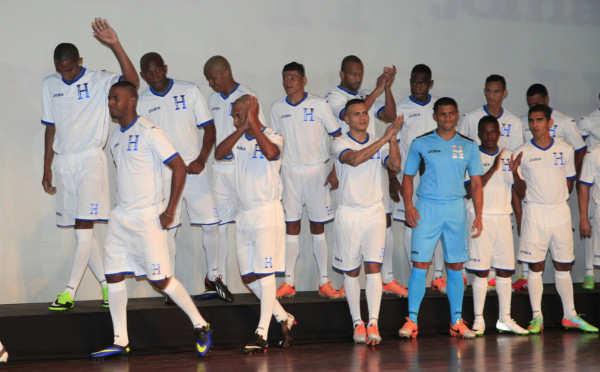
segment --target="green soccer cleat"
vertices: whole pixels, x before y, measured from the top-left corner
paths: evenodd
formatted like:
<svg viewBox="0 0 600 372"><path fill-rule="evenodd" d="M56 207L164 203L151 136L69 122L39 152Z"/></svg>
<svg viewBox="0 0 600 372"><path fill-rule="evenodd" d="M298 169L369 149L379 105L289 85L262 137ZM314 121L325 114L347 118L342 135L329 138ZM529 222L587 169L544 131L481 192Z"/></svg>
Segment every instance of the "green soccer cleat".
<svg viewBox="0 0 600 372"><path fill-rule="evenodd" d="M102 301L102 307L107 308L109 308L108 293L108 287L106 286L105 285L102 289L103 300Z"/></svg>
<svg viewBox="0 0 600 372"><path fill-rule="evenodd" d="M542 317L538 315L538 317L533 318L530 322L527 328L529 332L529 334L538 334L544 331L544 322Z"/></svg>
<svg viewBox="0 0 600 372"><path fill-rule="evenodd" d="M63 293L58 293L58 296L56 300L49 306L49 310L54 311L66 311L72 309L74 306L74 300L70 295L68 292L61 292Z"/></svg>
<svg viewBox="0 0 600 372"><path fill-rule="evenodd" d="M583 282L582 288L585 290L593 290L595 286L594 277L590 275L586 275L584 279L584 284Z"/></svg>
<svg viewBox="0 0 600 372"><path fill-rule="evenodd" d="M588 323L584 320L578 315L575 317L570 319L564 318L562 320L562 326L566 329L579 329L584 332L593 333L598 333L598 328Z"/></svg>

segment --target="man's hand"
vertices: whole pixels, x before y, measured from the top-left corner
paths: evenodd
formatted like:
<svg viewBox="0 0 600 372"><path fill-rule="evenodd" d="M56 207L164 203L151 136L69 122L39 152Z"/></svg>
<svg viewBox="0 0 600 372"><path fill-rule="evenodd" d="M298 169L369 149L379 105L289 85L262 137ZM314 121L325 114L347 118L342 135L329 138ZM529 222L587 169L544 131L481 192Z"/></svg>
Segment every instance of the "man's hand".
<svg viewBox="0 0 600 372"><path fill-rule="evenodd" d="M502 156L505 149L503 147L499 154L495 157L492 167L495 171L498 171L500 169L501 159ZM520 158L519 160L519 165L520 163Z"/></svg>
<svg viewBox="0 0 600 372"><path fill-rule="evenodd" d="M49 170L43 173L42 185L44 189L48 194L52 195L56 194L56 189L57 188L52 185L52 172L53 171Z"/></svg>
<svg viewBox="0 0 600 372"><path fill-rule="evenodd" d="M389 189L390 197L394 202L399 203L400 201L401 184L397 177L395 177L390 179L389 184Z"/></svg>
<svg viewBox="0 0 600 372"><path fill-rule="evenodd" d="M472 236L472 238L476 238L480 236L482 233L483 229L482 222L482 218L479 216L475 218L475 219L472 226L471 232L475 232Z"/></svg>
<svg viewBox="0 0 600 372"><path fill-rule="evenodd" d="M409 227L414 228L418 226L418 220L420 220L420 215L417 210L414 206L412 206L405 209L405 221L408 225Z"/></svg>
<svg viewBox="0 0 600 372"><path fill-rule="evenodd" d="M392 67L384 67L384 73L387 77L387 79L384 86L385 89L389 89L393 83L396 75L397 70L395 65L392 65Z"/></svg>
<svg viewBox="0 0 600 372"><path fill-rule="evenodd" d="M109 46L113 46L115 44L119 42L118 37L114 29L111 27L106 19L99 18L95 18L94 22L92 22L92 27L94 32L93 36L101 42Z"/></svg>
<svg viewBox="0 0 600 372"><path fill-rule="evenodd" d="M174 218L172 215L168 215L166 211L164 211L164 212L160 214L159 219L163 230L166 230L171 223L173 222Z"/></svg>
<svg viewBox="0 0 600 372"><path fill-rule="evenodd" d="M200 174L205 168L205 161L203 161L199 159L195 159L194 161L190 162L190 163L186 168L186 173L189 174Z"/></svg>
<svg viewBox="0 0 600 372"><path fill-rule="evenodd" d="M247 116L247 120L248 129L253 124L256 128L257 126L260 121L258 117L258 101L256 97L250 94L249 99Z"/></svg>
<svg viewBox="0 0 600 372"><path fill-rule="evenodd" d="M386 129L382 138L387 142L391 140L395 140L397 133L401 127L404 119L402 114L401 116L397 116L393 123L389 125Z"/></svg>
<svg viewBox="0 0 600 372"><path fill-rule="evenodd" d="M511 158L509 162L509 166L512 172L516 172L518 168L521 164L521 160L523 156L523 152L520 152L516 158L514 158L514 154L511 154Z"/></svg>
<svg viewBox="0 0 600 372"><path fill-rule="evenodd" d="M592 234L592 228L590 223L588 219L581 219L580 224L579 222L580 238L582 239L586 238L590 238Z"/></svg>
<svg viewBox="0 0 600 372"><path fill-rule="evenodd" d="M331 185L330 188L330 190L334 190L338 189L339 185L339 183L336 172L335 173L335 168L333 168L327 177L324 186Z"/></svg>

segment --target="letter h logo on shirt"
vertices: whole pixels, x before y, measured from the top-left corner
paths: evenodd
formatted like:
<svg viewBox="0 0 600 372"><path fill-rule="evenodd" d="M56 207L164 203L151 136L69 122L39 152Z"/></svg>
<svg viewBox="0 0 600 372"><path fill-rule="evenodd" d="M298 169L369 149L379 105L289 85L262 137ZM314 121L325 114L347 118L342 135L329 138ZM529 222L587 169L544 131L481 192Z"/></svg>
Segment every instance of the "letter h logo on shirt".
<svg viewBox="0 0 600 372"><path fill-rule="evenodd" d="M452 158L457 159L464 159L463 154L463 147L461 146L452 145L452 149L453 153Z"/></svg>
<svg viewBox="0 0 600 372"><path fill-rule="evenodd" d="M152 275L160 275L161 273L161 265L159 264L151 264L152 268Z"/></svg>
<svg viewBox="0 0 600 372"><path fill-rule="evenodd" d="M265 268L273 268L273 258L271 257L265 257Z"/></svg>
<svg viewBox="0 0 600 372"><path fill-rule="evenodd" d="M500 158L502 159L500 159L502 166L502 171L510 171L509 163L509 159Z"/></svg>
<svg viewBox="0 0 600 372"><path fill-rule="evenodd" d="M554 138L556 137L557 130L557 126L555 123L549 130L551 137Z"/></svg>
<svg viewBox="0 0 600 372"><path fill-rule="evenodd" d="M77 85L78 95L78 100L81 100L85 98L90 98L88 88L88 83L84 83L84 84L79 84ZM82 93L85 93L85 97L82 97ZM83 85L84 87L82 90L81 86Z"/></svg>
<svg viewBox="0 0 600 372"><path fill-rule="evenodd" d="M181 109L185 109L187 108L185 102L185 95L180 95L181 99L179 100L178 101L178 96L173 96L175 103L175 110L180 110L179 104L183 104L182 105Z"/></svg>
<svg viewBox="0 0 600 372"><path fill-rule="evenodd" d="M264 159L264 155L262 153L258 144L255 144L255 147L254 152L252 158L255 159ZM258 157L257 155L258 153Z"/></svg>
<svg viewBox="0 0 600 372"><path fill-rule="evenodd" d="M314 108L304 108L304 120L305 122L308 121L314 122ZM309 111L310 109L310 113Z"/></svg>
<svg viewBox="0 0 600 372"><path fill-rule="evenodd" d="M512 124L508 124L502 123L501 126L501 136L510 137L511 125Z"/></svg>
<svg viewBox="0 0 600 372"><path fill-rule="evenodd" d="M128 146L127 151L138 151L138 145L139 135L129 135Z"/></svg>
<svg viewBox="0 0 600 372"><path fill-rule="evenodd" d="M563 152L554 152L555 161L554 165L564 165L564 163Z"/></svg>

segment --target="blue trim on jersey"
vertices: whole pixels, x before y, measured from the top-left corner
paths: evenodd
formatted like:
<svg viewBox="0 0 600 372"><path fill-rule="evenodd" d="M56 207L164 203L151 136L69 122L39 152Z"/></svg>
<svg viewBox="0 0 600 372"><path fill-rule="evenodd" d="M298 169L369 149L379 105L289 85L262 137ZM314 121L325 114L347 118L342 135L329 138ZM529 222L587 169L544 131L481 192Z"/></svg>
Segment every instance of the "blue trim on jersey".
<svg viewBox="0 0 600 372"><path fill-rule="evenodd" d="M47 122L43 120L41 120L41 123L45 125L55 126L55 123L49 122Z"/></svg>
<svg viewBox="0 0 600 372"><path fill-rule="evenodd" d="M579 152L585 150L587 150L587 145L579 149L574 151L575 152Z"/></svg>
<svg viewBox="0 0 600 372"><path fill-rule="evenodd" d="M383 162L384 165L387 166L387 160L389 159L389 155L387 156L386 156Z"/></svg>
<svg viewBox="0 0 600 372"><path fill-rule="evenodd" d="M163 160L163 164L167 164L171 161L178 156L179 156L179 153L177 152L175 153L164 161Z"/></svg>
<svg viewBox="0 0 600 372"><path fill-rule="evenodd" d="M341 128L338 128L336 131L328 133L330 136L334 136L339 133L341 133Z"/></svg>
<svg viewBox="0 0 600 372"><path fill-rule="evenodd" d="M157 92L150 86L149 89L153 94L160 97L164 97L165 95L169 93L174 84L172 79L168 78L169 82L170 82L168 87L163 94L161 94Z"/></svg>
<svg viewBox="0 0 600 372"><path fill-rule="evenodd" d="M208 226L220 224L220 221L212 223L190 223L191 226Z"/></svg>
<svg viewBox="0 0 600 372"><path fill-rule="evenodd" d="M581 185L582 184L590 187L593 186L594 182L590 183L588 183L580 180L578 181Z"/></svg>
<svg viewBox="0 0 600 372"><path fill-rule="evenodd" d="M346 149L342 151L339 156L338 159L341 163L343 163L341 159L342 155L347 151L353 151L350 149Z"/></svg>
<svg viewBox="0 0 600 372"><path fill-rule="evenodd" d="M234 158L233 153L234 152L230 151L230 154L222 160L232 160Z"/></svg>
<svg viewBox="0 0 600 372"><path fill-rule="evenodd" d="M575 179L577 175L575 175L567 177L567 180Z"/></svg>
<svg viewBox="0 0 600 372"><path fill-rule="evenodd" d="M590 135L582 135L582 139L585 141L589 136Z"/></svg>
<svg viewBox="0 0 600 372"><path fill-rule="evenodd" d="M173 229L175 229L181 226L183 224L179 223L178 225L170 227L171 228L167 228L167 231L169 231Z"/></svg>
<svg viewBox="0 0 600 372"><path fill-rule="evenodd" d="M294 104L293 104L289 101L289 97L286 96L286 101L290 106L295 107L302 103L307 97L308 93L306 91L303 97L298 103Z"/></svg>
<svg viewBox="0 0 600 372"><path fill-rule="evenodd" d="M340 111L339 116L338 114L340 120L343 120L343 113L345 112L345 108L344 108Z"/></svg>
<svg viewBox="0 0 600 372"><path fill-rule="evenodd" d="M82 67L82 71L81 72L73 81L69 82L65 81L64 78L61 77L61 79L65 84L70 86L71 85L76 82L85 74L86 70L86 68L84 67Z"/></svg>
<svg viewBox="0 0 600 372"><path fill-rule="evenodd" d="M244 135L247 140L251 141L255 139L257 137L249 137L245 131ZM266 126L263 126L261 130L259 131L264 132L266 130ZM276 131L275 133L277 133Z"/></svg>
<svg viewBox="0 0 600 372"><path fill-rule="evenodd" d="M494 153L489 153L484 150L483 150L481 146L479 146L480 152L484 153L485 154L490 156L494 156L494 155L498 154L499 150L499 147L497 147Z"/></svg>
<svg viewBox="0 0 600 372"><path fill-rule="evenodd" d="M121 127L120 129L122 133L126 132L129 129L134 125L140 116L139 115L135 117L133 121L124 128Z"/></svg>
<svg viewBox="0 0 600 372"><path fill-rule="evenodd" d="M505 269L497 267L492 266L489 268L496 270L500 270L509 272L513 272L513 273L517 270L513 269ZM481 271L485 271L487 270L483 270Z"/></svg>
<svg viewBox="0 0 600 372"><path fill-rule="evenodd" d="M383 111L385 108L385 106L384 106L378 110L375 115L376 115L377 118L380 119L379 115L381 111Z"/></svg>
<svg viewBox="0 0 600 372"><path fill-rule="evenodd" d="M483 109L487 115L491 116L495 116L488 112L490 111L487 110L487 105L485 105L484 104ZM494 117L497 119L501 119L500 118L503 114L505 109L501 108L501 113L497 116Z"/></svg>
<svg viewBox="0 0 600 372"><path fill-rule="evenodd" d="M551 138L551 143L545 148L543 148L537 145L534 141L534 139L531 139L531 143L537 148L543 151L545 151L552 147L553 143L554 145L554 140L555 139Z"/></svg>
<svg viewBox="0 0 600 372"><path fill-rule="evenodd" d="M238 83L227 96L226 96L221 93L220 92L221 98L225 100L226 99L230 96L231 96L232 93L236 91L240 84Z"/></svg>
<svg viewBox="0 0 600 372"><path fill-rule="evenodd" d="M136 274L132 271L125 271L123 272L113 273L109 274L105 274L105 276L110 276L123 274L128 275L132 275Z"/></svg>
<svg viewBox="0 0 600 372"><path fill-rule="evenodd" d="M431 99L431 95L429 93L427 101L424 103L422 103L414 99L411 94L408 98L411 101L416 104L420 106L425 106L430 103Z"/></svg>
<svg viewBox="0 0 600 372"><path fill-rule="evenodd" d="M367 135L366 138L364 142L357 141L359 140L354 139L350 133L349 131L348 134L348 135L351 139L360 144L364 144L368 142L369 138L370 138L368 133L365 134Z"/></svg>
<svg viewBox="0 0 600 372"><path fill-rule="evenodd" d="M285 223L292 223L301 221L301 218L297 220L293 220L291 221L285 220Z"/></svg>
<svg viewBox="0 0 600 372"><path fill-rule="evenodd" d="M219 222L219 226L228 224L232 223L236 223L236 221L234 220L229 220L231 221L224 222L220 221L222 222Z"/></svg>
<svg viewBox="0 0 600 372"><path fill-rule="evenodd" d="M364 263L372 263L381 265L382 263L383 262L371 261L364 261Z"/></svg>
<svg viewBox="0 0 600 372"><path fill-rule="evenodd" d="M336 87L343 91L351 95L356 96L358 95L358 91L354 92L349 91L344 88L340 85L339 85Z"/></svg>
<svg viewBox="0 0 600 372"><path fill-rule="evenodd" d="M203 123L199 124L196 125L198 126L196 127L201 128L211 123L214 123L214 119L211 119Z"/></svg>
<svg viewBox="0 0 600 372"><path fill-rule="evenodd" d="M407 221L405 219L393 218L393 220L399 222L403 222L403 223Z"/></svg>
<svg viewBox="0 0 600 372"><path fill-rule="evenodd" d="M148 279L147 280L151 282L158 282L168 279L169 279L173 276L168 276L170 277L161 278L163 279L158 279L154 280ZM136 278L143 277L147 277L147 274L145 275L136 276Z"/></svg>

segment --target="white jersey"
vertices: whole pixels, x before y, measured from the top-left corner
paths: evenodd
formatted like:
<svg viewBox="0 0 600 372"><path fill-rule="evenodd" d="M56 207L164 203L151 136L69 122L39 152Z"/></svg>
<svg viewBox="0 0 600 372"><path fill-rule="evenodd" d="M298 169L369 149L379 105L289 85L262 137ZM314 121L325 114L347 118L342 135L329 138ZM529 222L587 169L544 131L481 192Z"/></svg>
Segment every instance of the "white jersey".
<svg viewBox="0 0 600 372"><path fill-rule="evenodd" d="M339 188L337 194L339 206L357 207L359 208L370 207L382 202L383 196L382 185L382 178L383 166L387 160L389 155L389 144L387 143L368 160L361 164L355 167L341 163L340 158L343 153L347 151L358 151L367 147L379 139L367 133L367 139L361 143L354 139L349 133L345 133L344 135L334 138L332 142L332 156L336 159L335 168L339 183Z"/></svg>
<svg viewBox="0 0 600 372"><path fill-rule="evenodd" d="M577 124L578 129L585 140L586 145L590 148L600 143L600 109L598 109L580 119Z"/></svg>
<svg viewBox="0 0 600 372"><path fill-rule="evenodd" d="M92 71L82 68L81 74L70 83L65 82L59 73L52 74L43 80L42 87L42 123L46 125L55 125L56 132L52 149L58 154L64 154L77 153L96 148L103 148L107 141L110 119L108 107L108 94L111 86L120 80L120 76L106 71Z"/></svg>
<svg viewBox="0 0 600 372"><path fill-rule="evenodd" d="M597 145L592 148L588 148L587 154L584 158L579 181L581 183L591 187L591 197L596 204L600 204L600 145Z"/></svg>
<svg viewBox="0 0 600 372"><path fill-rule="evenodd" d="M247 95L251 95L256 96L254 92L242 84L237 84L229 95L225 97L222 93L213 92L208 99L208 105L216 127L216 146L236 130L233 124L233 118L231 114L232 107L236 100L242 96ZM258 116L262 124L266 125L266 121L260 106ZM230 162L234 160L230 157L218 162Z"/></svg>
<svg viewBox="0 0 600 372"><path fill-rule="evenodd" d="M333 114L336 117L343 134L347 133L349 130L348 124L344 121L343 116L345 110L345 106L348 101L352 99L364 99L373 91L366 89L360 89L356 92L351 92L338 85L337 87L328 93L325 98L330 107ZM379 100L376 100L369 110L370 119L367 131L371 136L375 136L375 119L379 117L380 112L384 109L385 103Z"/></svg>
<svg viewBox="0 0 600 372"><path fill-rule="evenodd" d="M169 141L177 150L186 164L188 164L197 158L202 148L202 135L198 129L213 121L205 101L195 84L177 80L169 79L170 83L165 93L159 94L150 87L140 94L137 108L140 115L157 124L163 129Z"/></svg>
<svg viewBox="0 0 600 372"><path fill-rule="evenodd" d="M572 146L555 137L547 148L543 149L536 145L532 140L527 142L514 152L517 154L523 152L521 164L518 170L520 177L526 182L527 186L525 202L530 202L547 205L558 205L567 201L568 196L567 179L574 179L576 176L574 161L574 152Z"/></svg>
<svg viewBox="0 0 600 372"><path fill-rule="evenodd" d="M552 109L551 119L554 121L554 125L550 130L550 135L554 138L558 138L572 146L576 152L584 150L586 146L573 118L558 111L559 110ZM531 141L533 137L529 128L528 121L528 115L523 115L521 119L523 125L524 135L525 142Z"/></svg>
<svg viewBox="0 0 600 372"><path fill-rule="evenodd" d="M397 116L404 115L404 122L400 130L397 135L402 160L402 169L404 169L404 165L409 152L412 141L418 137L437 128L437 124L433 118L433 106L437 98L430 95L426 103L417 102L412 96L407 97L405 100L396 105Z"/></svg>
<svg viewBox="0 0 600 372"><path fill-rule="evenodd" d="M483 210L483 215L509 215L513 212L511 203L512 197L513 176L509 166L510 157L513 153L505 148L501 159L501 163L499 168L488 181L483 188L484 197ZM500 147L493 153L488 153L480 148L480 153L484 174L491 168L497 155L500 153ZM475 215L475 211L472 199L468 199L467 206L467 211Z"/></svg>
<svg viewBox="0 0 600 372"><path fill-rule="evenodd" d="M500 115L495 117L499 121L501 137L499 139L498 146L513 151L519 147L524 143L523 134L523 125L520 118L506 110L502 109ZM481 142L478 136L478 125L481 118L488 115L494 116L488 112L486 105L482 106L484 107L463 115L457 126L457 130L474 141L480 146Z"/></svg>
<svg viewBox="0 0 600 372"><path fill-rule="evenodd" d="M236 162L235 175L235 179L240 210L247 211L255 209L276 200L281 200L282 196L282 185L279 173L281 165L281 155L275 160L270 161L265 158L260 149L255 137L251 138L244 134L236 143L232 150L233 156ZM283 153L284 137L267 127L263 127L263 133L267 136L269 140L279 148L280 152Z"/></svg>
<svg viewBox="0 0 600 372"><path fill-rule="evenodd" d="M160 205L164 199L162 177L164 165L168 163L178 155L174 147L170 144L161 128L144 118L139 116L125 128L119 128L111 135L110 148L116 165L117 183L117 207L123 210L141 209Z"/></svg>
<svg viewBox="0 0 600 372"><path fill-rule="evenodd" d="M305 92L304 98L296 104L291 104L286 96L271 105L270 116L270 126L276 131L283 135L286 143L283 155L282 166L311 165L323 163L330 159L329 144L329 135L335 135L341 130L329 107L324 99Z"/></svg>

